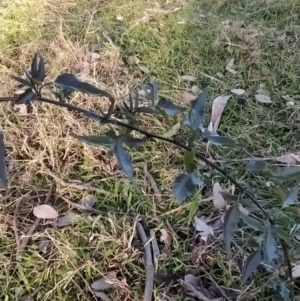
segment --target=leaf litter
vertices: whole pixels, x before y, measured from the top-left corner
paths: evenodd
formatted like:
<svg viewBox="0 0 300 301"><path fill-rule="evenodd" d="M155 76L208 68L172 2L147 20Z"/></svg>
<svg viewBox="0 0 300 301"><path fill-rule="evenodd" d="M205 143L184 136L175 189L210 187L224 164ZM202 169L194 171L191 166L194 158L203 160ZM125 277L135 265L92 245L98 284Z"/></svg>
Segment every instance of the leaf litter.
<svg viewBox="0 0 300 301"><path fill-rule="evenodd" d="M236 75L238 72L234 69L236 68L235 64L235 60L233 57L228 63L226 66L226 70L230 73L234 75Z"/></svg>
<svg viewBox="0 0 300 301"><path fill-rule="evenodd" d="M41 205L35 206L33 210L33 214L38 218L45 219L55 219L58 217L58 213L57 212L52 206L45 204Z"/></svg>
<svg viewBox="0 0 300 301"><path fill-rule="evenodd" d="M95 281L91 284L91 288L96 291L103 291L111 288L117 284L118 283L117 274L115 271L112 271L110 272L101 278Z"/></svg>
<svg viewBox="0 0 300 301"><path fill-rule="evenodd" d="M218 182L215 182L213 186L213 203L216 209L221 210L226 208L226 203L224 199L222 194L220 192L223 190L221 186Z"/></svg>
<svg viewBox="0 0 300 301"><path fill-rule="evenodd" d="M194 224L196 231L200 232L201 239L206 242L209 236L214 236L214 229L206 224L201 218L195 217L194 218Z"/></svg>

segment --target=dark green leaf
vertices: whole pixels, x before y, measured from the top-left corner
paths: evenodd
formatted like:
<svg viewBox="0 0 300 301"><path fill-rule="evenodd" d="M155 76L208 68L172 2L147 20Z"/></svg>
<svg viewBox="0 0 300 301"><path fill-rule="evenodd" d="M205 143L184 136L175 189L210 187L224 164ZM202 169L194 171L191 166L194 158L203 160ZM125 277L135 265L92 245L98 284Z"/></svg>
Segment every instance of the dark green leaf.
<svg viewBox="0 0 300 301"><path fill-rule="evenodd" d="M229 193L226 191L220 191L219 193L221 194L223 198L227 203L236 202L238 201L239 197L235 195L233 195Z"/></svg>
<svg viewBox="0 0 300 301"><path fill-rule="evenodd" d="M282 208L288 207L292 205L294 205L297 200L300 188L300 187L295 187L295 188L289 191L288 192L283 203Z"/></svg>
<svg viewBox="0 0 300 301"><path fill-rule="evenodd" d="M111 99L113 98L111 94L92 85L88 83L80 81L74 74L70 74L66 73L62 74L57 77L54 83L54 85L64 88L68 88L86 93L91 94L107 97Z"/></svg>
<svg viewBox="0 0 300 301"><path fill-rule="evenodd" d="M208 141L217 146L221 146L243 148L245 147L245 144L239 142L232 139L232 138L225 136L220 136L216 133L213 133L205 129L203 133L203 136L208 139Z"/></svg>
<svg viewBox="0 0 300 301"><path fill-rule="evenodd" d="M225 244L225 248L228 255L230 255L231 242L233 234L233 231L237 224L239 220L240 216L240 210L239 210L237 205L234 205L227 210L225 214L224 221L223 232Z"/></svg>
<svg viewBox="0 0 300 301"><path fill-rule="evenodd" d="M43 82L45 77L45 66L44 59L40 54L39 59L39 65L36 75L36 77L35 77L38 81Z"/></svg>
<svg viewBox="0 0 300 301"><path fill-rule="evenodd" d="M135 111L135 112L140 113L145 113L152 114L157 113L157 111L151 107L141 106L142 107L138 107Z"/></svg>
<svg viewBox="0 0 300 301"><path fill-rule="evenodd" d="M136 88L135 92L134 101L134 111L138 111L140 100L138 91Z"/></svg>
<svg viewBox="0 0 300 301"><path fill-rule="evenodd" d="M293 236L289 234L284 230L279 227L275 226L271 226L272 230L278 238L282 239L286 241L291 241L293 238Z"/></svg>
<svg viewBox="0 0 300 301"><path fill-rule="evenodd" d="M101 123L104 123L105 121L105 119L97 114L92 112L88 112L83 115L88 118L93 120L98 121Z"/></svg>
<svg viewBox="0 0 300 301"><path fill-rule="evenodd" d="M205 120L205 111L206 103L208 96L208 88L205 88L202 92L202 93L198 95L196 99L191 102L191 107L189 111L189 124L193 129L198 130L199 128L202 129L204 128Z"/></svg>
<svg viewBox="0 0 300 301"><path fill-rule="evenodd" d="M133 111L134 110L133 101L132 95L130 91L129 96L129 103L130 111Z"/></svg>
<svg viewBox="0 0 300 301"><path fill-rule="evenodd" d="M182 174L176 177L176 178L173 184L173 193L178 202L180 202L180 203L193 194L198 186L202 186L203 182L197 175L193 173L188 173L190 174Z"/></svg>
<svg viewBox="0 0 300 301"><path fill-rule="evenodd" d="M272 178L280 180L289 180L296 179L300 177L300 166L293 166L289 167L277 167L270 169L270 173Z"/></svg>
<svg viewBox="0 0 300 301"><path fill-rule="evenodd" d="M123 143L129 147L139 147L145 144L146 140L146 138L141 139L137 138L135 138L129 135L122 134L119 136L119 140Z"/></svg>
<svg viewBox="0 0 300 301"><path fill-rule="evenodd" d="M153 81L151 86L150 99L152 102L152 104L153 106L157 97L158 90L158 86L156 82L154 81Z"/></svg>
<svg viewBox="0 0 300 301"><path fill-rule="evenodd" d="M38 56L36 52L32 61L31 68L31 74L32 78L36 78L38 68L37 70L37 64Z"/></svg>
<svg viewBox="0 0 300 301"><path fill-rule="evenodd" d="M30 82L25 79L15 76L11 75L11 78L18 82L22 84L22 86L32 87L32 86L31 82Z"/></svg>
<svg viewBox="0 0 300 301"><path fill-rule="evenodd" d="M256 251L255 251L248 257L243 274L242 282L242 286L245 283L253 272L253 271L257 269L261 262L263 258L262 257L262 253L260 249Z"/></svg>
<svg viewBox="0 0 300 301"><path fill-rule="evenodd" d="M184 111L184 108L181 107L174 104L169 100L165 98L160 98L158 104L157 103L158 108L165 112L166 114L170 116L174 116Z"/></svg>
<svg viewBox="0 0 300 301"><path fill-rule="evenodd" d="M98 146L101 145L106 147L111 148L115 145L116 141L115 139L106 135L100 136L80 136L74 135L73 137L81 141L94 146Z"/></svg>
<svg viewBox="0 0 300 301"><path fill-rule="evenodd" d="M64 98L69 98L69 97L75 90L71 88L64 88L63 90L63 94Z"/></svg>
<svg viewBox="0 0 300 301"><path fill-rule="evenodd" d="M264 171L268 169L268 166L266 162L264 161L259 161L261 160L255 161L256 160L252 160L247 162L246 169L251 172L255 172Z"/></svg>
<svg viewBox="0 0 300 301"><path fill-rule="evenodd" d="M260 222L252 217L241 212L241 217L242 219L247 225L255 230L262 232L263 232L264 228L264 225Z"/></svg>
<svg viewBox="0 0 300 301"><path fill-rule="evenodd" d="M114 146L113 151L118 161L119 165L124 172L128 177L129 179L133 180L133 171L132 164L130 156L123 147L121 143L121 141L117 141Z"/></svg>
<svg viewBox="0 0 300 301"><path fill-rule="evenodd" d="M4 134L0 133L0 187L2 188L6 188L7 186L6 172L5 155L5 147L3 139L3 135Z"/></svg>
<svg viewBox="0 0 300 301"><path fill-rule="evenodd" d="M173 136L177 134L177 133L180 129L181 128L181 124L180 121L173 126L172 127L168 132L163 135L163 137L164 137L168 138Z"/></svg>
<svg viewBox="0 0 300 301"><path fill-rule="evenodd" d="M150 103L149 100L149 95L147 87L143 84L139 84L140 87L144 92L146 100L148 100L148 103Z"/></svg>
<svg viewBox="0 0 300 301"><path fill-rule="evenodd" d="M194 171L196 166L195 161L195 151L188 151L185 156L184 159L184 163L187 169L191 172L193 172Z"/></svg>
<svg viewBox="0 0 300 301"><path fill-rule="evenodd" d="M36 95L36 93L30 88L29 88L25 90L25 92L20 95L19 96L16 101L16 104L27 104L31 101L35 99Z"/></svg>
<svg viewBox="0 0 300 301"><path fill-rule="evenodd" d="M276 254L277 246L276 240L271 230L272 229L268 227L266 230L264 241L264 248L263 252L264 256L264 259L267 264L271 264L274 259L276 258Z"/></svg>

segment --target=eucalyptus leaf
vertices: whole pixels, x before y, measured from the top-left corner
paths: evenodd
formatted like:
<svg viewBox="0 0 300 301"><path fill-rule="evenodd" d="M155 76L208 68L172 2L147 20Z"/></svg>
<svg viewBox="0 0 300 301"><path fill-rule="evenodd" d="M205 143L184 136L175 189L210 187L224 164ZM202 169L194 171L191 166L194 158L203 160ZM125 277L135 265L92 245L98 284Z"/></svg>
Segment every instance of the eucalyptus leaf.
<svg viewBox="0 0 300 301"><path fill-rule="evenodd" d="M241 217L242 219L247 225L255 230L262 232L263 232L264 228L264 225L260 222L252 217L241 212Z"/></svg>
<svg viewBox="0 0 300 301"><path fill-rule="evenodd" d="M5 155L5 147L4 142L3 135L4 134L0 133L0 187L2 188L6 188L7 186L6 170Z"/></svg>
<svg viewBox="0 0 300 301"><path fill-rule="evenodd" d="M193 172L195 169L196 168L195 157L196 154L195 151L191 150L193 151L188 151L185 156L184 159L184 163L187 169L191 172Z"/></svg>
<svg viewBox="0 0 300 301"><path fill-rule="evenodd" d="M36 95L36 93L30 88L29 88L25 90L25 92L20 95L19 96L16 101L15 104L19 105L22 104L27 104L31 101L35 99Z"/></svg>
<svg viewBox="0 0 300 301"><path fill-rule="evenodd" d="M168 138L173 136L176 135L179 130L180 130L181 126L181 122L179 120L179 122L172 126L172 127L168 132L163 135L163 137L164 137Z"/></svg>
<svg viewBox="0 0 300 301"><path fill-rule="evenodd" d="M15 76L11 75L11 78L18 82L23 86L28 87L32 87L31 81L30 83L28 80Z"/></svg>
<svg viewBox="0 0 300 301"><path fill-rule="evenodd" d="M36 77L35 77L38 81L43 82L45 78L45 64L44 59L40 54L39 58L39 62L38 69L36 75Z"/></svg>
<svg viewBox="0 0 300 301"><path fill-rule="evenodd" d="M270 170L270 174L272 178L284 181L285 180L291 180L296 179L300 177L300 166L292 166L288 167L275 167L271 169Z"/></svg>
<svg viewBox="0 0 300 301"><path fill-rule="evenodd" d="M80 81L74 74L65 73L60 75L59 75L54 82L54 85L64 88L68 88L86 93L91 94L107 97L110 99L113 99L113 96L109 93L94 86L88 83Z"/></svg>
<svg viewBox="0 0 300 301"><path fill-rule="evenodd" d="M38 62L38 56L36 52L35 54L31 64L31 74L32 78L36 78L37 73L38 69L37 60Z"/></svg>
<svg viewBox="0 0 300 301"><path fill-rule="evenodd" d="M268 166L266 162L264 161L257 160L256 162L256 160L252 160L247 162L246 169L251 172L256 172L263 171L267 170Z"/></svg>
<svg viewBox="0 0 300 301"><path fill-rule="evenodd" d="M150 97L149 97L152 102L152 104L154 104L157 97L158 91L158 86L156 82L154 81L152 81L151 89L150 93Z"/></svg>
<svg viewBox="0 0 300 301"><path fill-rule="evenodd" d="M169 116L174 116L184 111L184 108L176 105L174 104L169 100L165 98L160 98L157 105L159 109L163 111Z"/></svg>
<svg viewBox="0 0 300 301"><path fill-rule="evenodd" d="M74 135L73 137L81 141L91 145L96 146L101 145L110 148L114 146L116 142L116 140L106 135L98 136L82 136Z"/></svg>
<svg viewBox="0 0 300 301"><path fill-rule="evenodd" d="M248 258L246 262L245 268L243 274L242 283L241 283L242 285L247 281L250 276L258 267L262 261L263 259L261 249L254 251Z"/></svg>
<svg viewBox="0 0 300 301"><path fill-rule="evenodd" d="M239 220L240 216L240 210L239 210L237 205L234 205L227 210L225 214L224 221L223 232L225 244L225 248L228 255L230 255L230 249L233 233L234 229L236 226Z"/></svg>
<svg viewBox="0 0 300 301"><path fill-rule="evenodd" d="M205 124L205 111L206 103L208 96L208 88L205 88L197 97L196 99L191 102L191 107L189 111L189 124L194 130L203 129Z"/></svg>
<svg viewBox="0 0 300 301"><path fill-rule="evenodd" d="M263 252L264 256L264 259L267 264L271 264L274 259L276 258L276 254L277 246L276 240L272 232L270 227L269 226L266 230L264 241L264 248Z"/></svg>
<svg viewBox="0 0 300 301"><path fill-rule="evenodd" d="M296 187L291 190L289 191L288 192L283 203L282 208L284 208L294 205L297 200L300 188L300 187Z"/></svg>
<svg viewBox="0 0 300 301"><path fill-rule="evenodd" d="M196 190L197 186L201 186L204 182L194 173L189 173L187 174L181 174L177 176L173 184L173 193L175 197L179 203L183 202L186 198L192 195Z"/></svg>
<svg viewBox="0 0 300 301"><path fill-rule="evenodd" d="M123 143L129 147L139 147L144 145L146 141L146 137L141 139L140 138L136 138L129 135L121 134L118 139Z"/></svg>
<svg viewBox="0 0 300 301"><path fill-rule="evenodd" d="M293 238L293 236L289 234L284 230L277 226L273 226L273 225L271 226L272 230L277 237L286 241L291 241Z"/></svg>
<svg viewBox="0 0 300 301"><path fill-rule="evenodd" d="M220 136L216 133L211 132L207 129L206 128L203 132L203 136L211 143L217 146L222 146L236 148L244 148L245 146L245 144L239 142L229 137L225 136Z"/></svg>
<svg viewBox="0 0 300 301"><path fill-rule="evenodd" d="M223 198L227 203L236 202L238 201L239 197L235 195L233 195L229 193L226 191L220 191L219 193L221 194Z"/></svg>
<svg viewBox="0 0 300 301"><path fill-rule="evenodd" d="M127 151L123 148L122 143L121 145L122 142L118 140L115 144L113 148L113 151L118 161L119 165L124 172L128 177L131 180L133 180L133 170L131 158Z"/></svg>

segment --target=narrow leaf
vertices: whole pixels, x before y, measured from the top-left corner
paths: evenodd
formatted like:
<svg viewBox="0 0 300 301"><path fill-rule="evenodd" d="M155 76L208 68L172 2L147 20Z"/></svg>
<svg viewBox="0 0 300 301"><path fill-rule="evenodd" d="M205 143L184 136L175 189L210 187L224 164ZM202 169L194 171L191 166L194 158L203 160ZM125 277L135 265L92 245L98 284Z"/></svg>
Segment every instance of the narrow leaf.
<svg viewBox="0 0 300 301"><path fill-rule="evenodd" d="M119 140L129 147L139 147L144 145L146 141L146 137L142 139L133 137L129 135L128 135L123 134L119 136Z"/></svg>
<svg viewBox="0 0 300 301"><path fill-rule="evenodd" d="M212 125L213 132L216 132L219 126L220 120L226 105L228 101L231 96L230 95L224 96L226 95L224 95L217 97L213 102L212 109L211 118L210 122Z"/></svg>
<svg viewBox="0 0 300 301"><path fill-rule="evenodd" d="M184 111L184 108L181 107L174 104L169 100L165 98L160 98L158 103L157 106L168 115L170 116L174 116Z"/></svg>
<svg viewBox="0 0 300 301"><path fill-rule="evenodd" d="M270 169L270 173L272 178L284 181L285 180L289 180L296 179L300 177L300 166L293 166L291 167L277 167Z"/></svg>
<svg viewBox="0 0 300 301"><path fill-rule="evenodd" d="M100 291L108 289L112 287L115 281L116 283L117 279L117 274L115 271L111 271L103 277L98 280L94 281L91 285L91 288L97 291Z"/></svg>
<svg viewBox="0 0 300 301"><path fill-rule="evenodd" d="M242 285L246 282L252 273L257 269L261 262L263 258L262 257L262 253L260 249L254 252L248 257L243 274L242 283Z"/></svg>
<svg viewBox="0 0 300 301"><path fill-rule="evenodd" d="M54 85L64 88L68 88L86 93L91 94L107 97L111 99L114 97L109 93L94 86L88 83L80 81L77 77L73 74L64 73L64 74L58 76L55 81Z"/></svg>
<svg viewBox="0 0 300 301"><path fill-rule="evenodd" d="M276 240L271 230L271 228L267 228L266 230L264 242L264 248L263 252L264 256L264 259L267 264L271 264L274 259L276 258L276 254L277 246Z"/></svg>
<svg viewBox="0 0 300 301"><path fill-rule="evenodd" d="M189 113L189 122L191 127L196 130L205 128L204 127L205 121L205 111L206 103L208 96L208 88L206 88L201 92L203 93L199 94L195 100L191 102L191 107Z"/></svg>
<svg viewBox="0 0 300 301"><path fill-rule="evenodd" d="M4 142L3 135L4 134L0 133L0 187L2 188L6 188L7 186L6 172L5 155L5 147Z"/></svg>
<svg viewBox="0 0 300 301"><path fill-rule="evenodd" d="M41 82L43 82L45 77L45 65L43 56L40 55L39 58L39 65L36 75L36 79Z"/></svg>
<svg viewBox="0 0 300 301"><path fill-rule="evenodd" d="M152 114L157 113L157 111L151 107L141 106L142 107L138 107L135 111L135 112L140 113L145 113Z"/></svg>
<svg viewBox="0 0 300 301"><path fill-rule="evenodd" d="M282 239L286 241L291 241L293 238L293 236L289 234L284 230L279 227L275 226L271 226L272 230L278 238Z"/></svg>
<svg viewBox="0 0 300 301"><path fill-rule="evenodd" d="M211 143L217 146L222 146L236 148L244 148L245 146L245 144L239 142L232 139L232 138L225 136L220 136L216 133L213 133L206 129L205 129L203 133L203 136L208 139Z"/></svg>
<svg viewBox="0 0 300 301"><path fill-rule="evenodd" d="M240 216L240 211L236 205L234 205L227 210L225 214L224 220L223 235L224 233L225 248L228 255L230 255L231 251L230 253L231 242L233 234L233 231L237 224L239 220Z"/></svg>
<svg viewBox="0 0 300 301"><path fill-rule="evenodd" d="M284 208L294 205L297 200L300 188L300 187L295 187L295 188L289 191L288 192L282 206L282 208Z"/></svg>
<svg viewBox="0 0 300 301"><path fill-rule="evenodd" d="M158 86L156 82L154 81L152 81L151 89L150 94L150 99L152 102L152 104L153 106L157 97L158 90Z"/></svg>
<svg viewBox="0 0 300 301"><path fill-rule="evenodd" d="M182 79L190 82L194 82L198 79L194 76L189 75L188 75L181 76Z"/></svg>
<svg viewBox="0 0 300 301"><path fill-rule="evenodd" d="M116 142L115 139L105 135L101 136L82 136L74 135L73 137L79 140L88 144L96 146L101 145L110 148L114 146Z"/></svg>
<svg viewBox="0 0 300 301"><path fill-rule="evenodd" d="M35 99L36 95L36 93L30 88L29 88L25 90L25 92L20 95L19 96L16 101L15 104L19 105L22 104L27 104L31 101Z"/></svg>
<svg viewBox="0 0 300 301"><path fill-rule="evenodd" d="M202 219L195 217L194 218L194 222L195 228L199 233L200 231L201 238L202 240L207 241L209 235L214 235L214 231L212 227L208 226Z"/></svg>
<svg viewBox="0 0 300 301"><path fill-rule="evenodd" d="M81 221L82 220L84 220L84 217L79 214L71 212L66 215L62 217L58 218L57 223L56 221L56 226L59 227L63 227L69 225L73 225Z"/></svg>
<svg viewBox="0 0 300 301"><path fill-rule="evenodd" d="M129 179L133 180L133 173L132 162L130 156L123 147L121 143L121 141L117 141L114 146L113 150L116 157L118 161L119 165L124 172L128 177Z"/></svg>
<svg viewBox="0 0 300 301"><path fill-rule="evenodd" d="M179 122L172 126L172 127L168 132L163 135L163 137L164 137L168 138L173 136L176 135L179 130L180 130L181 126L181 122L179 120Z"/></svg>
<svg viewBox="0 0 300 301"><path fill-rule="evenodd" d="M134 109L133 100L132 95L130 90L129 97L129 103L130 111L133 111Z"/></svg>
<svg viewBox="0 0 300 301"><path fill-rule="evenodd" d="M224 200L228 203L234 202L234 203L238 201L239 197L235 195L233 195L231 194L226 191L220 191L219 193L221 194Z"/></svg>
<svg viewBox="0 0 300 301"><path fill-rule="evenodd" d="M31 68L31 74L32 78L36 78L37 72L37 64L38 56L36 52L32 61Z"/></svg>
<svg viewBox="0 0 300 301"><path fill-rule="evenodd" d="M173 193L178 202L182 202L188 197L192 195L195 191L197 187L203 184L203 182L198 176L193 173L188 173L190 174L181 174L177 176L173 184Z"/></svg>
<svg viewBox="0 0 300 301"><path fill-rule="evenodd" d="M27 80L20 77L15 76L11 75L11 78L18 82L22 84L22 86L28 87L32 87L32 86L31 82L27 81Z"/></svg>
<svg viewBox="0 0 300 301"><path fill-rule="evenodd" d="M33 213L37 218L46 219L54 219L58 217L58 213L57 212L54 208L49 205L45 204L42 205L34 206Z"/></svg>
<svg viewBox="0 0 300 301"><path fill-rule="evenodd" d="M263 224L261 223L257 220L252 217L241 212L241 217L242 219L247 225L255 230L262 232L263 232L264 228Z"/></svg>
<svg viewBox="0 0 300 301"><path fill-rule="evenodd" d="M264 161L259 161L261 160L255 161L256 160L252 160L247 162L246 169L251 172L256 172L263 171L267 170L268 166L266 162Z"/></svg>
<svg viewBox="0 0 300 301"><path fill-rule="evenodd" d="M195 151L191 150L193 151L188 151L185 156L184 159L184 163L187 169L191 172L193 172L194 171L196 166L195 159Z"/></svg>
<svg viewBox="0 0 300 301"><path fill-rule="evenodd" d="M221 185L217 182L215 182L213 186L213 203L216 209L221 210L225 208L226 208L226 203L224 199L222 194L220 193L222 190L222 189Z"/></svg>

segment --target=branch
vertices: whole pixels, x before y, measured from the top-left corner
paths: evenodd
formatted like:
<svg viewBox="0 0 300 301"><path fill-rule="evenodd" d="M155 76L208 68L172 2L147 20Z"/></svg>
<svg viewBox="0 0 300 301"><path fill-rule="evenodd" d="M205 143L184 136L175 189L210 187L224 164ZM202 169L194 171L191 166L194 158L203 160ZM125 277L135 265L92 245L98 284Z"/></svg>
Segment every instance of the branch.
<svg viewBox="0 0 300 301"><path fill-rule="evenodd" d="M154 280L154 268L152 258L151 248L150 247L151 245L148 240L147 236L143 227L141 223L137 222L136 226L137 230L138 233L144 246L145 255L146 273L146 282L145 286L144 293L143 301L151 301L152 299Z"/></svg>

